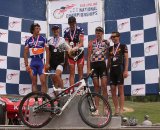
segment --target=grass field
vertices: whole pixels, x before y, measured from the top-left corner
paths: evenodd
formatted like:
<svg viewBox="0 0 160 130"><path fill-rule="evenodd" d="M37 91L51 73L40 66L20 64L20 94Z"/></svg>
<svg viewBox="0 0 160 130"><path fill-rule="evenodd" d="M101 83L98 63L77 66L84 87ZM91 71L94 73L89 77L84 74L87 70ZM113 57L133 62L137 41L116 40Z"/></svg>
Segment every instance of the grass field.
<svg viewBox="0 0 160 130"><path fill-rule="evenodd" d="M153 124L160 123L160 102L146 102L148 103L139 102L125 101L125 105L126 111L123 115L127 117L136 117L134 118L138 119L138 124L141 124L142 123L144 119L144 115L147 115L145 114L149 115L150 118L149 118L152 122ZM113 109L112 108L114 114L114 110L113 106L112 101L110 102ZM130 109L133 112L129 112ZM128 108L128 113L127 111Z"/></svg>

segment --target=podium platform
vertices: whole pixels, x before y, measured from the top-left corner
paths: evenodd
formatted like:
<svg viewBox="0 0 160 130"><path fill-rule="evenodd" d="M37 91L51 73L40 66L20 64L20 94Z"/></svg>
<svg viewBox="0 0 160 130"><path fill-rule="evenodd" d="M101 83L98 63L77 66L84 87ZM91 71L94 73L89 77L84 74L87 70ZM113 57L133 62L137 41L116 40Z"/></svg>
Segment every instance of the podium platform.
<svg viewBox="0 0 160 130"><path fill-rule="evenodd" d="M78 96L74 98L63 112L60 116L56 116L51 120L49 124L43 127L45 129L94 129L84 123L81 118L78 111L78 102L80 98L80 96ZM111 122L105 127L102 129L111 128L115 129L117 128L121 128L121 117L112 117ZM38 119L40 120L45 118L45 112L43 116L41 115ZM28 117L31 118L28 120L32 120L32 116Z"/></svg>

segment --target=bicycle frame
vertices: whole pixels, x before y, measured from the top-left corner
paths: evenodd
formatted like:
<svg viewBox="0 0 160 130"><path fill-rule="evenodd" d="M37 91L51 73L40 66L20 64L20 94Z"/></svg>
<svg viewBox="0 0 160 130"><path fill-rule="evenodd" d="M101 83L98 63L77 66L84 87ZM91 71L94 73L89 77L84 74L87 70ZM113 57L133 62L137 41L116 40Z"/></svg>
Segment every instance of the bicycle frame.
<svg viewBox="0 0 160 130"><path fill-rule="evenodd" d="M67 101L63 106L62 109L62 113L69 104L72 100L82 88L86 86L86 83L84 79L83 79L79 81L73 85L62 92L59 94L60 96L61 94L62 93L62 95L64 91L65 92L73 88L76 84L80 84L76 90L74 90L76 91L72 93ZM84 89L83 90L84 92Z"/></svg>
<svg viewBox="0 0 160 130"><path fill-rule="evenodd" d="M86 87L88 88L87 89L89 93L90 91L91 90L87 87L87 85L87 81L86 83L85 79L83 79L79 81L74 84L68 88L67 87L64 91L62 88L63 91L54 98L52 100L48 101L45 103L41 105L36 108L35 107L35 111L44 106L50 102L55 101L59 98L66 94L69 94L70 93L69 99L67 101L63 106L61 109L61 113L59 115L62 113L72 100L83 87ZM72 93L69 91L72 90L74 88L78 83L78 88ZM85 88L83 90L83 92L85 92Z"/></svg>
<svg viewBox="0 0 160 130"><path fill-rule="evenodd" d="M66 94L69 94L70 93L69 99L67 101L63 106L61 109L61 113L59 115L63 112L68 105L76 95L84 86L85 88L83 90L84 93L87 86L87 89L90 94L91 93L90 89L89 89L87 81L88 79L91 75L94 70L93 68L90 72L90 73L87 77L82 79L71 86L65 89L66 90L61 89L64 90L60 93L54 98L50 100L45 103L44 103L36 108L35 107L35 111L44 106L50 102L55 101L59 98ZM74 91L76 92L71 93L70 90L72 90L77 84L78 86L78 88ZM43 73L46 74L53 75L56 73Z"/></svg>
<svg viewBox="0 0 160 130"><path fill-rule="evenodd" d="M74 57L74 61L76 61L80 55L81 55L84 50L84 48L82 46L80 49L79 47L80 53L76 56Z"/></svg>

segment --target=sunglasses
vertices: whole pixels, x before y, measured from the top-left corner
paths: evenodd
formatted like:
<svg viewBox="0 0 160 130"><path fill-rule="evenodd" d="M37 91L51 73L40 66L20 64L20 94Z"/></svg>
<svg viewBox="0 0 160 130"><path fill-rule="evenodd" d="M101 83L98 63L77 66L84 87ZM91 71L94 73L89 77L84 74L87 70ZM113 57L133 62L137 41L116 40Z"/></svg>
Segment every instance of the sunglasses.
<svg viewBox="0 0 160 130"><path fill-rule="evenodd" d="M102 32L104 32L103 28L97 27L95 31Z"/></svg>

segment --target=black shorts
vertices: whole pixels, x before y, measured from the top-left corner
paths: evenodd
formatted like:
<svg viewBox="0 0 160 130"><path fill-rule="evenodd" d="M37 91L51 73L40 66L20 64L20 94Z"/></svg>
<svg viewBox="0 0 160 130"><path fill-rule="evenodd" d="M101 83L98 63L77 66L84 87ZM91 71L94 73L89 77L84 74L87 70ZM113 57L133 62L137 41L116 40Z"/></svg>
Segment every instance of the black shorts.
<svg viewBox="0 0 160 130"><path fill-rule="evenodd" d="M123 71L123 66L119 65L121 66L117 66L111 67L110 72L110 85L123 85L124 84Z"/></svg>
<svg viewBox="0 0 160 130"><path fill-rule="evenodd" d="M91 62L91 69L94 69L93 73L91 77L93 78L91 79L97 78L101 77L99 78L107 77L107 72L106 63L103 61L100 61L96 62Z"/></svg>

